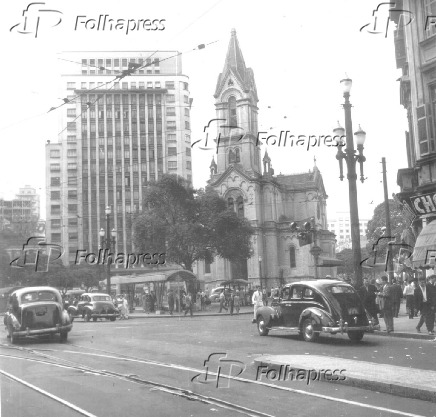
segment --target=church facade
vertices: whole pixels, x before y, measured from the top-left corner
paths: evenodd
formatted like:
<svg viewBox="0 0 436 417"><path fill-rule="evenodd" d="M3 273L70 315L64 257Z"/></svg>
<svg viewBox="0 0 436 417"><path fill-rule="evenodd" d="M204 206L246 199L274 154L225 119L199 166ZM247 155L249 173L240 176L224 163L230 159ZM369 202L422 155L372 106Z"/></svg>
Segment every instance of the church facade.
<svg viewBox="0 0 436 417"><path fill-rule="evenodd" d="M328 275L335 276L337 262L334 258L335 248L335 235L327 230L326 194L321 173L316 166L304 173L275 176L270 157L266 151L261 159L261 143L257 140L258 128L258 97L252 69L246 67L235 30L232 31L224 68L218 79L214 96L218 126L218 132L215 140L217 148L217 160L212 160L208 185L216 191L239 216L247 218L255 230L252 240L253 256L239 265L217 257L212 264L198 263L196 273L209 289L226 280L235 279L246 279L253 285L259 284L269 289L293 280L322 278ZM311 243L303 241L301 231L304 224L310 225L310 232L305 235L311 237ZM296 221L297 228L291 226Z"/></svg>

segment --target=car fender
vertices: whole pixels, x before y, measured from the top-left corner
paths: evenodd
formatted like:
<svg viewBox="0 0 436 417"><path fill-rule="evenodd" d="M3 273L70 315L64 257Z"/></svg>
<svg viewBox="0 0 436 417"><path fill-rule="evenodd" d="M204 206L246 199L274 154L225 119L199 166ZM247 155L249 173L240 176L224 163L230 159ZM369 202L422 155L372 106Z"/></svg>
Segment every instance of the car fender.
<svg viewBox="0 0 436 417"><path fill-rule="evenodd" d="M322 309L314 307L311 307L306 309L302 312L300 316L299 322L300 328L305 319L310 318L314 321L316 330L321 331L322 326L329 326L329 323L335 322L329 313Z"/></svg>
<svg viewBox="0 0 436 417"><path fill-rule="evenodd" d="M260 306L256 311L256 317L262 316L264 319L266 327L267 326L268 326L271 321L277 316L277 311L269 306Z"/></svg>
<svg viewBox="0 0 436 417"><path fill-rule="evenodd" d="M72 315L73 316L79 315L78 314L78 308L76 306L72 305L70 305L67 310L68 314Z"/></svg>

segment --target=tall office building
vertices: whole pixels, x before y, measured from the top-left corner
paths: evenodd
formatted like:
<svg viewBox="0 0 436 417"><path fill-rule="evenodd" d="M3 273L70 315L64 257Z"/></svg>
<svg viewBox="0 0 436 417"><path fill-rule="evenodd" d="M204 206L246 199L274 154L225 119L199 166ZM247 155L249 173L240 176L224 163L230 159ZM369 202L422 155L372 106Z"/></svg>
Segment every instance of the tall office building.
<svg viewBox="0 0 436 417"><path fill-rule="evenodd" d="M88 52L65 52L60 54L62 86L59 97L63 99L62 105L54 111L59 112L59 142L46 144L47 212L47 239L64 247L64 263L73 262L78 249L84 249L96 253L100 244L99 230L106 228L105 207L111 206L110 227L116 230L116 251L127 253L132 250L131 225L133 215L142 209L144 189L148 181L156 180L165 173L173 173L192 181L191 161L190 110L192 100L189 96L188 77L182 74L181 55L176 51Z"/></svg>
<svg viewBox="0 0 436 417"><path fill-rule="evenodd" d="M328 230L336 234L336 252L340 252L344 249L351 249L352 245L350 221L350 212L336 212L335 216L333 216L328 222ZM367 219L360 218L359 223L360 243L362 248L366 247L367 241L366 233L369 220Z"/></svg>

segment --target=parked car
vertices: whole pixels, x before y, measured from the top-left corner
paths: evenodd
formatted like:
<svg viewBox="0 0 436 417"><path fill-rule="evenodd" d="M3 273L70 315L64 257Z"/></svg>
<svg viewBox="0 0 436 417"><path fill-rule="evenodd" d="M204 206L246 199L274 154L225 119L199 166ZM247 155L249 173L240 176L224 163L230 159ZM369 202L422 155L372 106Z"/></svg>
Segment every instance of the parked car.
<svg viewBox="0 0 436 417"><path fill-rule="evenodd" d="M226 299L230 298L230 295L234 293L234 290L227 287L220 286L213 289L211 291L209 298L211 302L219 302L220 295L223 289L225 292Z"/></svg>
<svg viewBox="0 0 436 417"><path fill-rule="evenodd" d="M9 297L9 307L4 319L4 324L6 327L11 343L15 343L18 338L37 335L50 335L59 334L62 341L67 341L68 332L72 329L72 322L69 315L63 306L62 298L60 293L56 288L48 287L26 287L15 291Z"/></svg>
<svg viewBox="0 0 436 417"><path fill-rule="evenodd" d="M259 308L256 314L258 331L261 336L266 336L270 330L286 330L299 332L303 337L305 341L312 342L316 341L322 332L333 334L346 333L351 340L356 342L362 340L364 333L379 329L380 325L374 325L371 317L366 311L358 295L352 286L341 281L325 280L303 281L289 284L284 287L278 298L273 298L271 306L264 306Z"/></svg>
<svg viewBox="0 0 436 417"><path fill-rule="evenodd" d="M77 317L82 317L86 321L90 321L92 317L94 322L99 318L105 318L115 322L117 316L119 316L120 312L114 304L110 295L103 293L86 293L81 296L77 306L68 306L68 312L72 318Z"/></svg>

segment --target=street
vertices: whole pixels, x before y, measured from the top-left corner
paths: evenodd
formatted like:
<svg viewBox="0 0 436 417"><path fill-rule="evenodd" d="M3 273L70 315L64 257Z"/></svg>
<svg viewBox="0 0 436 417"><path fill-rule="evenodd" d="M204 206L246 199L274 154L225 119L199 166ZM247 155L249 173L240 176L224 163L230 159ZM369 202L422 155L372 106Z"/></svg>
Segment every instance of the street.
<svg viewBox="0 0 436 417"><path fill-rule="evenodd" d="M295 380L275 382L260 376L253 360L262 355L319 355L381 364L408 367L412 370L436 370L435 355L436 343L426 340L416 340L366 335L361 344L352 344L345 335L323 336L318 343L305 343L296 335L277 332L261 338L249 315L227 316L220 317L146 318L112 322L101 321L87 323L77 319L66 343L60 343L58 338L27 339L11 345L3 332L0 348L1 361L2 415L12 417L60 415L113 416L125 415L192 416L216 415L285 416L292 414L303 416L325 415L330 416L386 416L390 415L435 416L435 403L395 396L333 383L299 381ZM203 364L209 359L208 370ZM218 367L220 357L224 359Z"/></svg>

